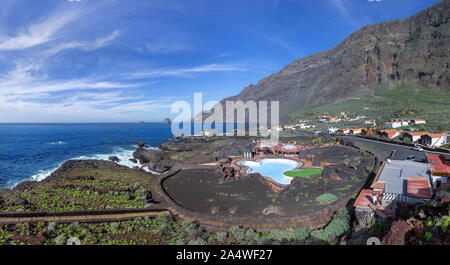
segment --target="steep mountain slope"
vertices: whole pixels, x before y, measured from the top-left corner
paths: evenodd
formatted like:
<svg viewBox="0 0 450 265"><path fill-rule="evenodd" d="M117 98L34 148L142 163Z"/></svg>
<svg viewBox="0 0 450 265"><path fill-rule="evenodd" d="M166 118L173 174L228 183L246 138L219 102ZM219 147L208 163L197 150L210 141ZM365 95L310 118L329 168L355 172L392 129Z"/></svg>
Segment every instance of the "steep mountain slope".
<svg viewBox="0 0 450 265"><path fill-rule="evenodd" d="M279 72L263 79L255 85L250 85L237 95L225 99L220 102L243 100L280 100L280 117L283 121L303 111L319 107L324 104L334 104L357 98L369 98L377 95L380 89L386 90L407 84L408 86L417 85L414 89L429 88L435 93L450 93L450 76L448 71L450 54L450 28L449 24L450 8L450 0L445 0L409 18L368 25L353 33L337 46L327 51L322 52L294 61Z"/></svg>

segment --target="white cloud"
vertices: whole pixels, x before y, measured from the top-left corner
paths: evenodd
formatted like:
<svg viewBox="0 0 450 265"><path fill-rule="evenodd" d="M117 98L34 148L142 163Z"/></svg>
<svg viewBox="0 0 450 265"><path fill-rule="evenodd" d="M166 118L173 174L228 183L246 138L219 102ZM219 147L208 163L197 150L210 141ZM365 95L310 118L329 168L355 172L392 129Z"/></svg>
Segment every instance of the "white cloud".
<svg viewBox="0 0 450 265"><path fill-rule="evenodd" d="M146 46L147 50L151 52L151 53L155 53L168 54L183 51L191 50L191 47L178 43L173 43L165 41L159 41L161 42L151 43L147 43Z"/></svg>
<svg viewBox="0 0 450 265"><path fill-rule="evenodd" d="M14 36L7 37L5 40L0 41L0 51L7 51L22 50L26 49L49 42L57 38L56 34L57 34L60 29L73 22L77 17L75 13L65 13L63 14L59 14L52 16L37 23L29 26L25 29L23 29Z"/></svg>
<svg viewBox="0 0 450 265"><path fill-rule="evenodd" d="M162 69L146 71L138 72L130 75L129 78L153 78L169 76L183 76L187 74L197 73L216 72L242 71L246 70L245 68L233 65L223 64L209 64L206 65L188 68L168 69Z"/></svg>
<svg viewBox="0 0 450 265"><path fill-rule="evenodd" d="M91 51L99 49L107 46L108 45L120 35L118 29L108 36L102 38L98 38L97 40L89 42L79 42L75 41L65 42L58 44L44 51L43 53L46 57L50 57L58 53L68 49L79 49L87 51Z"/></svg>

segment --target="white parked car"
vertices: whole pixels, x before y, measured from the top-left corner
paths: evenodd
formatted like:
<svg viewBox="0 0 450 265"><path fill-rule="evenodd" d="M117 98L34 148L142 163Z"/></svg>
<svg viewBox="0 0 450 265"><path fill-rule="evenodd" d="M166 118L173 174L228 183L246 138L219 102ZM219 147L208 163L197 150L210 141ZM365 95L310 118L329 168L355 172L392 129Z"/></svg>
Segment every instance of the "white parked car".
<svg viewBox="0 0 450 265"><path fill-rule="evenodd" d="M412 148L412 150L419 151L423 151L423 148L419 146L416 146Z"/></svg>

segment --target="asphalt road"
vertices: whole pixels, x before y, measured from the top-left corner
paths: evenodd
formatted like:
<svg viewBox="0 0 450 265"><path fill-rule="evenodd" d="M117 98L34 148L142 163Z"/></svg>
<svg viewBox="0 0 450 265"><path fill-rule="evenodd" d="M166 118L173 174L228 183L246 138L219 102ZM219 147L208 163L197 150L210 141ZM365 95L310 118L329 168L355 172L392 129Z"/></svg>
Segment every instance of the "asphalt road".
<svg viewBox="0 0 450 265"><path fill-rule="evenodd" d="M354 142L358 142L362 143L367 146L372 146L375 148L392 151L394 151L391 158L395 160L403 160L410 156L414 156L416 162L422 162L426 163L426 154L436 154L443 155L449 158L449 155L443 153L424 151L420 151L412 150L412 147L405 146L388 143L380 142L368 139L358 137L350 136L336 136L339 138L345 139ZM378 157L382 159L384 158ZM367 150L370 151L372 150Z"/></svg>

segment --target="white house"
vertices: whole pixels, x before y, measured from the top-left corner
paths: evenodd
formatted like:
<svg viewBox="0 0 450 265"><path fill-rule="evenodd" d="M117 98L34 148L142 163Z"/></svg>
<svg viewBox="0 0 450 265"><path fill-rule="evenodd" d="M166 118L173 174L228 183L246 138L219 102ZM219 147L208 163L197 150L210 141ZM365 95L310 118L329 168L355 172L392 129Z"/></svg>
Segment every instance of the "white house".
<svg viewBox="0 0 450 265"><path fill-rule="evenodd" d="M376 126L376 120L365 120L364 124L368 125L372 125Z"/></svg>
<svg viewBox="0 0 450 265"><path fill-rule="evenodd" d="M306 129L313 128L316 126L312 125L306 125L302 123L303 124L300 124L299 128L302 129Z"/></svg>
<svg viewBox="0 0 450 265"><path fill-rule="evenodd" d="M400 121L389 121L391 122L386 122L385 125L385 127L392 128L397 128L402 127L402 122Z"/></svg>
<svg viewBox="0 0 450 265"><path fill-rule="evenodd" d="M422 119L415 119L410 121L412 122L410 123L415 124L426 124L426 121Z"/></svg>
<svg viewBox="0 0 450 265"><path fill-rule="evenodd" d="M443 145L447 144L447 135L445 134L430 134L429 133L422 135L420 138L420 143L431 147L439 147Z"/></svg>
<svg viewBox="0 0 450 265"><path fill-rule="evenodd" d="M408 132L403 134L403 138L407 138L411 141L409 142L415 142L421 139L422 136L428 134L425 132Z"/></svg>
<svg viewBox="0 0 450 265"><path fill-rule="evenodd" d="M334 133L339 129L332 127L330 128L328 128L328 133Z"/></svg>
<svg viewBox="0 0 450 265"><path fill-rule="evenodd" d="M274 131L278 131L279 132L283 131L283 128L279 126L277 126L273 128Z"/></svg>
<svg viewBox="0 0 450 265"><path fill-rule="evenodd" d="M408 120L402 120L404 121L400 121L402 126L406 126L410 125Z"/></svg>

